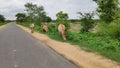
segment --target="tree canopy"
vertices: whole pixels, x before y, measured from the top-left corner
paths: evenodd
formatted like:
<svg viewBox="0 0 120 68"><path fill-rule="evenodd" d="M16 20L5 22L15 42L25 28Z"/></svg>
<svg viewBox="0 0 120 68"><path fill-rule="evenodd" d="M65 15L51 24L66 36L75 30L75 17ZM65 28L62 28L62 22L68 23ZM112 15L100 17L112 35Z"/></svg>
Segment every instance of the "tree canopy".
<svg viewBox="0 0 120 68"><path fill-rule="evenodd" d="M68 17L69 18L67 13L63 13L63 11L61 11L56 14L58 24L61 23L65 25L68 30L70 26L70 25L68 21Z"/></svg>
<svg viewBox="0 0 120 68"><path fill-rule="evenodd" d="M109 23L113 21L116 14L115 11L118 10L118 2L119 4L118 0L92 0L95 1L98 5L97 12L98 12L100 19L106 22L107 23Z"/></svg>
<svg viewBox="0 0 120 68"><path fill-rule="evenodd" d="M44 12L44 7L42 6L38 6L35 4L30 3L26 3L25 6L28 18L29 22L36 22L36 24L40 25L41 22L44 22L51 21L51 18L47 16L45 10ZM46 18L47 18L47 19L46 20Z"/></svg>
<svg viewBox="0 0 120 68"><path fill-rule="evenodd" d="M18 22L25 22L26 20L26 14L24 13L17 13L16 16L17 17L16 20Z"/></svg>
<svg viewBox="0 0 120 68"><path fill-rule="evenodd" d="M81 30L81 32L89 32L89 29L92 28L93 28L94 24L94 23L93 19L92 19L95 13L94 12L90 13L84 13L78 12L79 16L80 14L81 24L83 27Z"/></svg>
<svg viewBox="0 0 120 68"><path fill-rule="evenodd" d="M4 22L5 21L5 17L2 15L0 15L0 22Z"/></svg>

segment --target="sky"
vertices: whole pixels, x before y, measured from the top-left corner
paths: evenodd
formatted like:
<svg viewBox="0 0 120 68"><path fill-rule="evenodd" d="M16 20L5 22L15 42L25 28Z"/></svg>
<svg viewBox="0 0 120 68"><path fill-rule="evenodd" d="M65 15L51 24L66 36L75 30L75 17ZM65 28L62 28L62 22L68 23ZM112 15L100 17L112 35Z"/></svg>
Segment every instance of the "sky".
<svg viewBox="0 0 120 68"><path fill-rule="evenodd" d="M49 15L52 19L56 19L56 13L60 12L58 11L64 11L62 12L68 13L69 17L69 19L77 19L79 18L79 14L78 16L77 12L83 12L83 13L87 12L91 12L96 10L97 6L97 4L91 0L0 0L0 13L2 16L3 14L5 18L10 20L14 20L16 19L15 15L18 13L23 13L25 12L25 8L24 5L29 2L35 4L37 4L39 6L44 6L45 12L46 10L48 17Z"/></svg>

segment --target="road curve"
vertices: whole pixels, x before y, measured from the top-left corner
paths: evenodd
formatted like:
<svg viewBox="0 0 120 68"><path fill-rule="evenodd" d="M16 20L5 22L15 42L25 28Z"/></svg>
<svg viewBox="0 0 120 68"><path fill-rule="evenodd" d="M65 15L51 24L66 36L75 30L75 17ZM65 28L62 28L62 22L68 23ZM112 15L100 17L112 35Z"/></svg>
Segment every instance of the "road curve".
<svg viewBox="0 0 120 68"><path fill-rule="evenodd" d="M11 23L9 24L5 27L0 30L0 68L76 68L78 67L60 55L58 54L46 45L33 37L26 32L21 29L22 28L17 27L15 23Z"/></svg>

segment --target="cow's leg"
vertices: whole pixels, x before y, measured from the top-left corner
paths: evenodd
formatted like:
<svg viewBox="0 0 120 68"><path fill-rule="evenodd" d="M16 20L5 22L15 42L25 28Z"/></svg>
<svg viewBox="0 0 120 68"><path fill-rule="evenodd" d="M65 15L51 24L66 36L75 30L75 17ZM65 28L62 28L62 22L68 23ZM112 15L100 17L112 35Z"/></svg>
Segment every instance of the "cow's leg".
<svg viewBox="0 0 120 68"><path fill-rule="evenodd" d="M32 28L30 26L31 34L32 32Z"/></svg>
<svg viewBox="0 0 120 68"><path fill-rule="evenodd" d="M32 31L34 34L34 28L33 26Z"/></svg>
<svg viewBox="0 0 120 68"><path fill-rule="evenodd" d="M66 40L66 36L67 35L63 34L63 39Z"/></svg>
<svg viewBox="0 0 120 68"><path fill-rule="evenodd" d="M63 38L63 40L66 40L66 35L64 31L62 31L61 34Z"/></svg>
<svg viewBox="0 0 120 68"><path fill-rule="evenodd" d="M31 33L34 33L33 26L31 29Z"/></svg>
<svg viewBox="0 0 120 68"><path fill-rule="evenodd" d="M64 33L63 37L65 38L62 39L66 40L66 35Z"/></svg>

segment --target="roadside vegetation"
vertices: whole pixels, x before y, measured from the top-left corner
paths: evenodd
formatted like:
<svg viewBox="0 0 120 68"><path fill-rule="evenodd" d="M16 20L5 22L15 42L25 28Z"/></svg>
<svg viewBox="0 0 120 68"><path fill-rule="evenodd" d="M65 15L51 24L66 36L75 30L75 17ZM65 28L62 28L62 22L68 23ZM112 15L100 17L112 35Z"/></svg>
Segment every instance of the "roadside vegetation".
<svg viewBox="0 0 120 68"><path fill-rule="evenodd" d="M88 51L96 52L106 57L116 61L120 63L120 29L120 9L118 0L108 0L104 1L94 0L98 5L98 9L94 12L88 13L75 12L78 14L79 14L80 18L79 20L72 20L73 23L71 24L75 24L75 21L79 23L82 27L83 28L79 27L73 26L77 28L82 28L78 31L80 32L74 32L70 31L70 27L73 25L70 25L71 20L69 20L69 18L68 14L61 11L56 14L57 19L52 23L49 22L52 22L51 18L48 16L47 15L45 11L43 6L38 6L34 4L30 3L25 4L26 12L28 14L22 13L20 13L16 14L17 20L16 20L18 24L22 25L29 28L30 23L34 23L35 25L35 26L34 30L41 33L48 35L50 38L65 42L68 42L72 44L76 44L80 46L82 48ZM61 23L65 25L67 29L66 28L67 40L63 40L57 28L59 23ZM46 24L48 27L50 31L46 33L47 32L43 32L41 28L41 24ZM96 12L100 18L100 19L97 20L93 19L93 18ZM95 26L98 26L98 29L96 29L95 30ZM96 32L92 32L91 30L95 31L96 30Z"/></svg>
<svg viewBox="0 0 120 68"><path fill-rule="evenodd" d="M5 17L2 15L0 15L0 26L6 24Z"/></svg>

